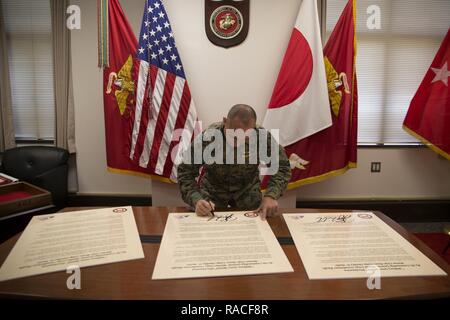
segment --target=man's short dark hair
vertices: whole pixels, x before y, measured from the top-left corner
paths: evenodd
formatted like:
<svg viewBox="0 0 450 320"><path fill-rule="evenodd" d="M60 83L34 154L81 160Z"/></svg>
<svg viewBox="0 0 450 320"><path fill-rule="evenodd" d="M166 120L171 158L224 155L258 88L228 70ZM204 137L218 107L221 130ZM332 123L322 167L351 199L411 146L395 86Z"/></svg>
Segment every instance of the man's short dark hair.
<svg viewBox="0 0 450 320"><path fill-rule="evenodd" d="M253 119L256 123L257 117L255 110L251 107L251 106L243 104L237 104L231 108L228 114L227 118L230 120L237 118L245 125L248 125Z"/></svg>

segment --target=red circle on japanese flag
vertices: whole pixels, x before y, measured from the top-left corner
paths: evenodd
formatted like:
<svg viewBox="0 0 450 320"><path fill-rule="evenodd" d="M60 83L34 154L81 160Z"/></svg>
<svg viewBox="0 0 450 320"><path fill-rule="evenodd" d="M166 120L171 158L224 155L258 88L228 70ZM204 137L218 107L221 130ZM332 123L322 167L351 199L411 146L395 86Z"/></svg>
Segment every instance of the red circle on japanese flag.
<svg viewBox="0 0 450 320"><path fill-rule="evenodd" d="M307 40L298 29L294 29L292 33L288 48L285 55L283 62L269 107L273 109L282 107L290 104L301 96L309 85L312 76L313 68L313 58L311 49Z"/></svg>

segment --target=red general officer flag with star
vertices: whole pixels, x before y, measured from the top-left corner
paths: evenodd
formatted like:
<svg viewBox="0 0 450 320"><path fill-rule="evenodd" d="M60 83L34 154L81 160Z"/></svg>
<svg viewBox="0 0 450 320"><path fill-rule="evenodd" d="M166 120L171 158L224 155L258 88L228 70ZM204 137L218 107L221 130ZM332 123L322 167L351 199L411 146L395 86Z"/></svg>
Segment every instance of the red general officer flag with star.
<svg viewBox="0 0 450 320"><path fill-rule="evenodd" d="M434 60L431 65L412 101L403 124L403 128L434 151L446 158L450 161L450 91L449 86L450 68L450 27L439 49Z"/></svg>

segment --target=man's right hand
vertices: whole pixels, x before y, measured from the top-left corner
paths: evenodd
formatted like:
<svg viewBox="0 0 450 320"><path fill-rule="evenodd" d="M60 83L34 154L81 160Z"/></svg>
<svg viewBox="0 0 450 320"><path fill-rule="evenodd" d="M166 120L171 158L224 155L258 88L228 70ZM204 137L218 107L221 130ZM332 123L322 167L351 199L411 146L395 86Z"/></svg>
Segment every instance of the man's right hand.
<svg viewBox="0 0 450 320"><path fill-rule="evenodd" d="M207 216L211 215L211 211L214 210L215 210L215 205L213 202L204 200L198 200L195 205L195 211L198 216Z"/></svg>

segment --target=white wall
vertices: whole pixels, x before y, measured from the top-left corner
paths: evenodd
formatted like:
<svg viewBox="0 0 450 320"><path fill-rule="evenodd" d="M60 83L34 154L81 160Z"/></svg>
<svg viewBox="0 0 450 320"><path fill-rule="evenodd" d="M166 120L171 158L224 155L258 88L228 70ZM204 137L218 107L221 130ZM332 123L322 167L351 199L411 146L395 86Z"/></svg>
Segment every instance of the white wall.
<svg viewBox="0 0 450 320"><path fill-rule="evenodd" d="M225 49L214 46L207 39L204 28L204 0L164 0L191 89L199 114L205 125L221 119L232 105L239 103L251 104L262 119L271 94L301 0L263 0L251 1L251 20L249 34L245 42L238 47ZM102 72L97 67L97 21L96 0L73 0L72 3L80 6L82 15L82 30L72 32L72 54L76 120L77 163L79 194L117 194L150 195L151 183L148 179L112 174L106 171L102 93ZM360 149L359 154L359 168L337 178L298 189L299 199L385 199L450 198L450 162L439 158L429 149ZM139 31L144 4L144 0L120 0L137 36ZM382 174L370 174L370 161L382 161Z"/></svg>

